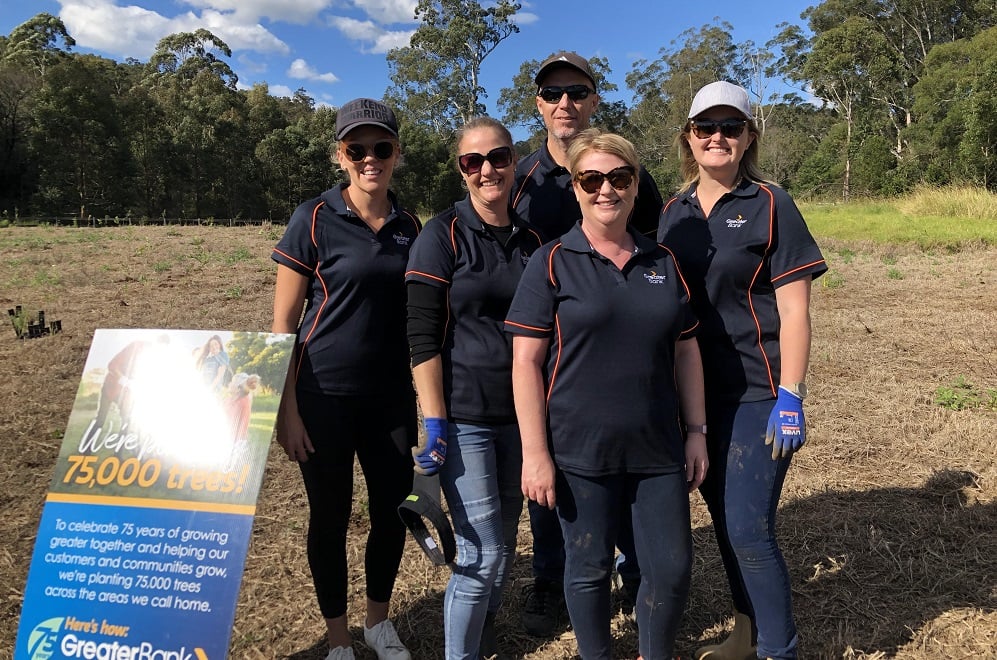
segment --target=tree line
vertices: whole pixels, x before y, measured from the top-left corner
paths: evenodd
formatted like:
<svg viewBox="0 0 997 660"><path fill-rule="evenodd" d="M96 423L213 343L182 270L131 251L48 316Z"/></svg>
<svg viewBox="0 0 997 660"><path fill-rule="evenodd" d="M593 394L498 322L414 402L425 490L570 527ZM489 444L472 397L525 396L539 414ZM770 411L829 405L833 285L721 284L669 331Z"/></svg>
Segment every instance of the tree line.
<svg viewBox="0 0 997 660"><path fill-rule="evenodd" d="M997 0L825 0L802 13L802 24L779 24L777 36L765 44L734 41L731 24L718 20L686 31L652 58L634 61L624 79L631 101L609 101L605 95L620 91L609 79L613 69L604 57L590 60L603 98L593 123L631 138L665 195L679 183L674 142L696 89L721 78L743 85L751 93L762 137L761 162L772 179L798 196L825 198L899 194L918 185L965 184L997 190ZM0 212L7 218L30 215L87 217L286 219L298 202L322 192L341 176L331 164L336 109L320 106L301 89L289 97L272 96L266 84L238 90L227 44L206 29L162 38L147 63L132 59L121 62L73 51L75 42L59 18L41 13L0 38ZM514 19L521 6L508 0L483 5L473 0L420 0L415 11L419 25L409 45L387 53L391 83L383 96L398 109L405 157L393 184L406 204L428 213L445 207L462 194L451 151L455 130L471 117L485 112L479 74L485 59L519 32ZM547 53L537 53L537 59L525 61L498 95L499 118L508 125L523 127L530 137L517 147L525 155L544 139L531 77Z"/></svg>

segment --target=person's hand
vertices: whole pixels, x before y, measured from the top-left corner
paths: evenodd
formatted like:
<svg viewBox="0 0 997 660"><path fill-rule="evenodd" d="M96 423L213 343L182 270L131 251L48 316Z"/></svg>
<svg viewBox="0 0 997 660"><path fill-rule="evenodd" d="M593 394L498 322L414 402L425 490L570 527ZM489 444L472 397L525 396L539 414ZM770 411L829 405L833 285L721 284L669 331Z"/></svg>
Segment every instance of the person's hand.
<svg viewBox="0 0 997 660"><path fill-rule="evenodd" d="M705 478L709 465L705 434L700 432L691 432L687 434L685 445L686 475L690 493L696 490L702 483Z"/></svg>
<svg viewBox="0 0 997 660"><path fill-rule="evenodd" d="M415 464L414 468L419 474L430 475L436 474L439 469L445 462L447 450L448 423L446 419L428 417L424 419L425 438L420 440L420 444L412 449Z"/></svg>
<svg viewBox="0 0 997 660"><path fill-rule="evenodd" d="M776 402L769 417L765 439L765 445L772 445L772 459L776 460L787 457L801 448L805 441L805 422L802 399L780 385Z"/></svg>
<svg viewBox="0 0 997 660"><path fill-rule="evenodd" d="M309 453L314 453L314 449L302 420L296 409L284 408L279 416L277 427L277 440L285 452L290 461L307 462Z"/></svg>
<svg viewBox="0 0 997 660"><path fill-rule="evenodd" d="M545 449L540 452L525 454L523 458L521 487L525 497L549 509L554 509L556 504L555 487L555 470L553 461L548 451Z"/></svg>

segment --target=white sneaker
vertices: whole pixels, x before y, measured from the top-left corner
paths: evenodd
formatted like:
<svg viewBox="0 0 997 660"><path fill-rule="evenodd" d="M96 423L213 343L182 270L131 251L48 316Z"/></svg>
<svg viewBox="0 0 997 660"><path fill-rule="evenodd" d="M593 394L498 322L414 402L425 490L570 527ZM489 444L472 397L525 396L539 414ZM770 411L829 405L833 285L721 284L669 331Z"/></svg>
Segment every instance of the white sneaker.
<svg viewBox="0 0 997 660"><path fill-rule="evenodd" d="M352 648L340 646L341 647L336 647L330 650L325 660L355 660L355 656Z"/></svg>
<svg viewBox="0 0 997 660"><path fill-rule="evenodd" d="M410 653L400 640L391 621L387 619L370 628L364 627L364 636L366 643L376 654L379 660L411 660Z"/></svg>

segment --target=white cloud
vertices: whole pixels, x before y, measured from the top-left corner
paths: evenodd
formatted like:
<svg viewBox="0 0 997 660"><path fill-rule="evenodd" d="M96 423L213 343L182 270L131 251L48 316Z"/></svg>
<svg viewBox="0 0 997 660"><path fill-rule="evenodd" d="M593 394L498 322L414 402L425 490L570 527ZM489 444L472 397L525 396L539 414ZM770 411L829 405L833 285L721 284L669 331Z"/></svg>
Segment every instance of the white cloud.
<svg viewBox="0 0 997 660"><path fill-rule="evenodd" d="M348 38L354 41L373 44L368 47L364 47L363 51L368 53L383 54L394 48L408 46L414 30L400 31L390 31L386 30L372 21L361 21L350 18L337 16L330 19L330 23Z"/></svg>
<svg viewBox="0 0 997 660"><path fill-rule="evenodd" d="M250 25L237 22L235 14L224 14L214 11L205 10L202 14L198 27L205 27L222 39L232 50L249 50L258 52L288 54L291 50L286 44L265 28L258 23ZM194 27L187 30L198 29Z"/></svg>
<svg viewBox="0 0 997 660"><path fill-rule="evenodd" d="M520 0L521 9L511 18L512 22L518 25L530 25L540 20L539 14L533 13L533 3L526 0Z"/></svg>
<svg viewBox="0 0 997 660"><path fill-rule="evenodd" d="M378 23L415 23L414 15L418 0L352 0L354 6L361 10Z"/></svg>
<svg viewBox="0 0 997 660"><path fill-rule="evenodd" d="M234 14L205 10L200 17L190 11L171 18L135 5L118 6L109 0L60 0L62 7L59 15L79 46L115 56L147 59L154 51L159 39L178 32L191 32L201 28L207 28L234 50L250 50L265 53L287 54L291 51L286 44L259 24L244 22Z"/></svg>
<svg viewBox="0 0 997 660"><path fill-rule="evenodd" d="M297 79L319 81L327 83L335 83L339 79L332 73L320 73L304 60L299 58L293 61L287 71L287 75L292 78Z"/></svg>
<svg viewBox="0 0 997 660"><path fill-rule="evenodd" d="M246 22L256 22L262 17L291 23L304 24L316 18L320 12L333 4L334 0L182 0L183 4L202 9L232 12Z"/></svg>
<svg viewBox="0 0 997 660"><path fill-rule="evenodd" d="M282 85L268 85L269 92L271 96L280 97L293 97L294 93L294 90L291 90L288 86Z"/></svg>
<svg viewBox="0 0 997 660"><path fill-rule="evenodd" d="M514 23L518 25L530 25L535 23L540 20L539 16L533 13L520 11L513 16L511 20Z"/></svg>

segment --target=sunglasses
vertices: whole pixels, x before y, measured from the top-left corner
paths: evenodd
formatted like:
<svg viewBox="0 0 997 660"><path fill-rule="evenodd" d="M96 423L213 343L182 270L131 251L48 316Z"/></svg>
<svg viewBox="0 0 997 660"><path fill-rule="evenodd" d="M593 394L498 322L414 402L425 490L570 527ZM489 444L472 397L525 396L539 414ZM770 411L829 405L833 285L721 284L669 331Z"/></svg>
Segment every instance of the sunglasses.
<svg viewBox="0 0 997 660"><path fill-rule="evenodd" d="M734 118L721 120L699 119L690 120L689 124L692 132L697 138L704 139L712 137L718 130L725 138L737 138L741 136L747 124L747 120Z"/></svg>
<svg viewBox="0 0 997 660"><path fill-rule="evenodd" d="M490 150L485 156L479 153L469 153L458 156L458 165L462 172L469 175L475 174L480 172L485 161L489 162L493 168L498 169L507 167L513 162L513 151L508 145Z"/></svg>
<svg viewBox="0 0 997 660"><path fill-rule="evenodd" d="M389 141L380 141L373 144L368 152L368 146L357 143L352 143L345 146L344 151L349 160L356 163L364 160L370 152L374 158L382 161L391 158L395 151L395 147L393 143Z"/></svg>
<svg viewBox="0 0 997 660"><path fill-rule="evenodd" d="M615 168L606 174L596 170L587 170L576 174L574 178L585 192L591 194L599 192L602 187L604 181L608 180L611 186L617 190L624 190L631 186L636 174L635 167L627 165Z"/></svg>
<svg viewBox="0 0 997 660"><path fill-rule="evenodd" d="M558 86L548 86L540 88L538 94L546 103L558 103L566 92L570 100L575 101L579 101L588 97L594 90L583 84L576 84L564 87Z"/></svg>

